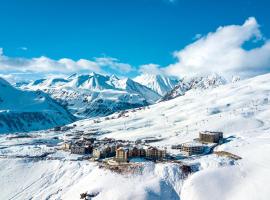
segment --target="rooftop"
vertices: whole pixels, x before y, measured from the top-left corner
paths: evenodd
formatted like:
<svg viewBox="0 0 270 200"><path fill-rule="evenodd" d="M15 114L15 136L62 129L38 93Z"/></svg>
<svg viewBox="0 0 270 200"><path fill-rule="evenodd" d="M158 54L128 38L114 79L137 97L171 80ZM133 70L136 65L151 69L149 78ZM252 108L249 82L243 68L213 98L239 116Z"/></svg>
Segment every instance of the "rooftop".
<svg viewBox="0 0 270 200"><path fill-rule="evenodd" d="M125 147L120 147L116 150L124 150L125 152L129 151L129 148Z"/></svg>
<svg viewBox="0 0 270 200"><path fill-rule="evenodd" d="M214 135L222 133L223 132L213 131L202 131L199 133L203 134Z"/></svg>
<svg viewBox="0 0 270 200"><path fill-rule="evenodd" d="M182 146L189 147L202 147L206 146L202 144L197 142L188 142L181 144Z"/></svg>

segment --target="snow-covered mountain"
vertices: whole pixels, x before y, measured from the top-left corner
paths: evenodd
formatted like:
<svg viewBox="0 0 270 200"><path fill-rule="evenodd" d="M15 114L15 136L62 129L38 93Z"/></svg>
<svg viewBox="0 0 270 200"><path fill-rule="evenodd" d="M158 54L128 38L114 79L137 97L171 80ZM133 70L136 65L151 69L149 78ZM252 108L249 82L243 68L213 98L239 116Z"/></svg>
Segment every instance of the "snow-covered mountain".
<svg viewBox="0 0 270 200"><path fill-rule="evenodd" d="M185 94L185 92L191 89L190 84L182 80L180 81L179 81L177 85L170 91L163 96L159 101L162 102L160 101L165 101L173 99L179 96L181 96Z"/></svg>
<svg viewBox="0 0 270 200"><path fill-rule="evenodd" d="M117 111L133 108L144 106L154 103L161 98L161 96L147 87L128 78L120 79L114 75L110 76L106 76L95 73L84 75L79 75L75 74L66 78L54 78L37 80L23 87L24 89L33 90L41 90L47 93L70 111L74 115L81 118L90 117L105 116L113 113Z"/></svg>
<svg viewBox="0 0 270 200"><path fill-rule="evenodd" d="M152 137L161 139L162 140L151 145L166 147L168 152L175 152L171 149L171 145L180 144L197 138L199 131L205 130L220 131L224 132L225 142L214 149L214 151L224 151L232 153L243 158L239 160L230 159L229 157L211 154L181 161L198 165L198 171L183 180L174 167L167 164L161 166L157 165L152 170L155 177L163 176L170 187L177 191L178 199L169 195L165 197L167 187L156 180L155 183L162 186L158 187L160 192L152 199L165 199L202 200L217 199L221 200L236 199L246 200L259 199L265 200L269 199L270 192L268 188L268 181L270 178L269 168L270 162L269 156L270 150L270 125L269 121L270 111L270 73L250 79L227 84L216 87L221 82L217 81L206 81L208 86L208 90L202 90L196 89L187 91L185 95L165 102L161 102L151 106L147 109L134 112L130 111L126 114L129 116L111 120L101 119L101 122L97 124L90 120L80 121L76 122L78 130L87 131L93 129L109 133L101 137L115 138L125 140L134 140ZM151 199L149 190L149 186L142 186L145 182L147 175L141 175L141 182L136 182L137 178L129 178L129 187L135 186L143 187L142 190L148 194L141 199ZM120 192L123 196L126 191L122 191L122 185L109 185L112 187L100 190L103 195L111 193L112 189L115 193ZM89 191L95 187L88 186ZM142 194L139 192L132 195L137 195ZM107 181L111 181L109 175ZM107 180L103 180L103 185Z"/></svg>
<svg viewBox="0 0 270 200"><path fill-rule="evenodd" d="M221 76L215 73L213 74L208 75L204 76L201 76L193 77L189 79L185 80L184 81L190 85L190 89L206 89L218 87L218 86L226 84L227 82L224 77Z"/></svg>
<svg viewBox="0 0 270 200"><path fill-rule="evenodd" d="M155 74L142 74L132 79L135 81L151 89L156 92L162 96L169 92L177 85L178 81L177 79L163 75Z"/></svg>
<svg viewBox="0 0 270 200"><path fill-rule="evenodd" d="M141 83L136 82L129 78L125 78L125 79L114 81L113 84L114 84L116 88L121 89L127 91L127 92L132 94L133 93L138 94L144 98L147 102L151 103L155 103L161 96L154 91L145 86L140 84Z"/></svg>
<svg viewBox="0 0 270 200"><path fill-rule="evenodd" d="M186 92L187 91L192 89L197 90L204 90L218 87L227 83L227 81L221 76L217 74L209 74L211 75L202 76L198 76L189 78L185 78L179 81L174 88L163 96L160 100L160 101L164 101L172 99L176 97L184 95ZM235 82L237 81L232 81Z"/></svg>
<svg viewBox="0 0 270 200"><path fill-rule="evenodd" d="M268 200L270 195L269 184L270 175L269 171L270 161L269 157L270 151L270 125L269 121L270 111L270 73L246 80L226 84L219 87L211 87L206 90L195 89L187 91L185 95L177 97L169 101L160 102L143 109L135 109L129 110L121 118L116 114L99 119L99 124L92 119L86 119L75 122L76 126L66 132L42 131L30 133L31 138L17 138L9 141L7 136L0 136L0 178L0 184L6 186L0 188L0 199L79 199L81 194L86 192L97 195L94 199L134 199L151 200L156 199L207 200L211 199L226 200L232 199L247 200ZM149 138L159 139L149 145L167 149L167 153L174 155L179 162L195 168L187 177L177 162L159 162L155 163L146 161L137 163L143 169L136 171L132 170L131 174L113 172L104 167L100 167L100 162L74 161L75 155L59 150L59 146L48 147L42 143L36 143L37 140L49 143L56 141L52 138L64 138L68 134L76 136L80 132L99 138L114 138L124 140L133 140ZM177 145L197 139L199 132L204 130L215 131L222 131L224 135L224 143L220 144L213 149L213 153L202 156L198 155L186 158L182 156L179 150L172 149L172 145ZM41 156L48 153L47 159L42 158L38 161L29 159L29 156Z"/></svg>
<svg viewBox="0 0 270 200"><path fill-rule="evenodd" d="M74 117L68 112L60 105L46 94L40 91L35 92L33 91L24 91L17 89L12 86L6 81L0 77L0 133L21 132L35 130L39 130L57 126L66 124L74 121Z"/></svg>
<svg viewBox="0 0 270 200"><path fill-rule="evenodd" d="M114 87L112 83L111 77L107 76L105 76L95 73L90 73L92 74L82 75L74 75L69 77L68 80L65 80L67 86L74 88L78 88L85 89L93 91L94 90L98 91L110 89L114 89Z"/></svg>

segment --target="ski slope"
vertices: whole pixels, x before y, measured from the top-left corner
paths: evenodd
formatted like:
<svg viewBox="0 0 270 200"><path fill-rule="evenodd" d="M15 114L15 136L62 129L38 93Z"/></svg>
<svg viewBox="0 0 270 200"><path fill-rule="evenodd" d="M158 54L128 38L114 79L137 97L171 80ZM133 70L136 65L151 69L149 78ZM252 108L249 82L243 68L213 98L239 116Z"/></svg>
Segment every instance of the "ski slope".
<svg viewBox="0 0 270 200"><path fill-rule="evenodd" d="M142 109L133 109L118 118L118 112L108 117L111 119L99 118L100 123L90 119L75 122L76 127L64 133L65 134L80 131L87 133L94 129L98 130L100 138L107 137L132 140L154 137L161 140L151 144L155 146L166 147L169 153L178 154L176 150L171 150L171 145L183 143L198 137L198 132L203 130L224 131L225 143L217 147L215 151L227 151L243 158L236 160L211 154L206 156L195 156L184 161L198 166L198 171L183 179L181 170L173 163L160 164L146 163L142 174L128 175L122 175L100 168L94 163L86 161L73 161L66 158L55 160L44 160L36 162L23 159L0 158L1 176L0 184L5 185L5 189L0 189L0 199L10 199L19 192L15 199L25 199L33 197L33 199L78 199L80 193L88 191L100 193L93 199L113 199L117 200L128 199L170 199L193 200L230 200L234 199L241 200L268 200L270 195L268 184L270 177L270 123L269 119L270 113L270 73L261 76L204 90L196 89L187 91L185 95L171 100L158 103ZM21 138L15 141L7 141L5 136L0 136L0 146L6 148L0 150L1 155L14 154L18 153L23 154L24 150L16 150L23 142ZM60 138L64 135L50 131L39 131L32 134L44 139L56 136ZM33 146L29 146L28 151L36 152ZM33 140L27 138L27 143Z"/></svg>

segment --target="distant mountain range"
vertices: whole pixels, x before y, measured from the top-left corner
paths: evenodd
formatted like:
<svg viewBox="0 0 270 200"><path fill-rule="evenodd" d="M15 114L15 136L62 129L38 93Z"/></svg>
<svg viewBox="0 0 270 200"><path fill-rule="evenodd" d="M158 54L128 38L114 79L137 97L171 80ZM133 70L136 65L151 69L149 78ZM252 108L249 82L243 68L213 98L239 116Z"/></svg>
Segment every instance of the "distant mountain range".
<svg viewBox="0 0 270 200"><path fill-rule="evenodd" d="M114 75L108 76L95 73L83 75L74 74L65 78L57 78L41 79L28 83L24 82L15 84L14 87L4 80L0 78L0 132L10 132L36 130L44 129L66 124L73 122L76 118L80 119L106 116L108 115L123 110L146 106L161 101L166 101L185 94L188 91L192 89L205 89L217 87L226 83L225 79L216 74L205 76L179 80L162 75L143 74L133 79L127 78L119 78Z"/></svg>
<svg viewBox="0 0 270 200"><path fill-rule="evenodd" d="M60 78L42 79L34 81L28 84L19 84L21 88L29 90L41 90L47 93L70 111L75 117L83 118L105 116L113 113L117 111L133 108L149 105L158 101L165 92L169 92L171 90L173 83L176 85L177 81L172 82L169 78L162 77L163 82L156 78L156 82L149 83L143 82L143 84L137 82L129 78L125 78L121 79L114 75L108 76L95 73L84 75L79 75L75 74L66 78ZM163 93L158 93L161 87ZM151 87L151 83L154 87Z"/></svg>
<svg viewBox="0 0 270 200"><path fill-rule="evenodd" d="M143 74L133 79L127 78L121 78L121 79L114 75L108 76L95 73L83 75L74 74L65 78L58 78L40 79L27 84L16 84L21 88L34 91L41 90L49 95L59 103L66 108L75 116L79 118L99 117L108 115L118 111L145 106L161 101L169 100L181 95L184 95L186 91L193 89L204 89L216 87L226 83L225 79L219 75L215 74L187 79L178 80L174 78L163 75Z"/></svg>
<svg viewBox="0 0 270 200"><path fill-rule="evenodd" d="M12 86L6 81L0 77L0 133L8 133L20 131L20 132L24 131L39 130L67 124L72 122L76 119L69 112L46 94L40 91L24 91L17 89Z"/></svg>
<svg viewBox="0 0 270 200"><path fill-rule="evenodd" d="M187 91L192 90L203 90L213 88L219 87L218 86L226 84L227 82L223 77L217 74L209 74L211 75L192 77L194 78L184 79L180 80L176 86L169 92L164 95L159 101L165 101L176 98L176 97L184 95ZM238 81L239 79L240 78L236 79L233 79L233 81Z"/></svg>

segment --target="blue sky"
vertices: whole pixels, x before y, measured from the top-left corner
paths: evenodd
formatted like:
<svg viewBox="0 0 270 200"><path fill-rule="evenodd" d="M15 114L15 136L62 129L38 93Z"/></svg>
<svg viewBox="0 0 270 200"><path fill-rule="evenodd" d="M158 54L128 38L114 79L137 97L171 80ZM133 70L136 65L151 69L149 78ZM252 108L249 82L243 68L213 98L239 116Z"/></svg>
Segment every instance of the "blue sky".
<svg viewBox="0 0 270 200"><path fill-rule="evenodd" d="M266 0L240 0L236 1L230 0L223 1L205 0L88 0L2 0L0 8L0 46L4 55L10 58L23 58L28 59L37 58L42 56L55 60L66 58L76 61L80 59L95 61L95 58L110 58L115 63L121 64L103 70L107 72L118 73L123 75L134 76L138 73L138 67L152 63L162 66L167 66L179 60L171 54L175 51L179 51L195 41L201 36L205 36L210 32L215 32L219 26L225 26L234 24L241 25L250 17L254 17L260 26L259 28L264 38L270 38L270 2ZM251 49L261 45L261 42L245 42L245 49ZM10 70L6 68L1 69L1 74L15 73L19 71L28 71L15 69ZM127 70L125 74L116 67L125 65L133 70ZM112 63L106 61L107 65Z"/></svg>

